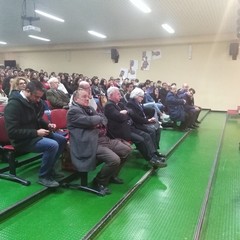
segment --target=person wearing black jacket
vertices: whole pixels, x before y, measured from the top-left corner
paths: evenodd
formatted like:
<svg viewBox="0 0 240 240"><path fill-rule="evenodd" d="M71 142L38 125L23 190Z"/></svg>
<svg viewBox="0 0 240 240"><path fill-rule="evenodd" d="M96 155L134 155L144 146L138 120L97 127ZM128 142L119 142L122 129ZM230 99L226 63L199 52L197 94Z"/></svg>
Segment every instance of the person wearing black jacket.
<svg viewBox="0 0 240 240"><path fill-rule="evenodd" d="M57 177L54 169L55 165L63 151L66 145L66 139L62 136L56 133L52 132L56 127L56 125L49 123L49 124L42 119L43 112L43 108L41 105L41 97L43 96L44 90L42 84L38 81L33 80L27 84L26 89L10 97L7 105L5 109L4 114L7 132L11 143L17 151L32 152L43 153L42 158L42 162L39 173L39 183L47 187L55 187L60 186L58 182L53 179Z"/></svg>
<svg viewBox="0 0 240 240"><path fill-rule="evenodd" d="M131 114L131 110L126 108L121 102L120 104L121 95L117 87L110 87L107 91L108 97L108 101L104 109L104 113L108 120L107 128L108 130L108 136L111 138L119 138L123 139L127 141L132 141L143 156L153 167L165 167L168 165L163 162L161 157L157 156L157 150L154 143L153 143L152 139L148 133L136 128L130 116Z"/></svg>
<svg viewBox="0 0 240 240"><path fill-rule="evenodd" d="M153 118L155 117L147 118L147 117L144 111L143 107L141 103L144 97L144 92L141 88L136 88L131 92L130 99L127 104L127 107L131 109L132 110L131 115L131 117L136 127L136 128L148 133L151 137L156 149L159 149L161 131L160 130L160 125L157 119ZM157 153L159 156L164 157L163 155L159 153L160 154Z"/></svg>

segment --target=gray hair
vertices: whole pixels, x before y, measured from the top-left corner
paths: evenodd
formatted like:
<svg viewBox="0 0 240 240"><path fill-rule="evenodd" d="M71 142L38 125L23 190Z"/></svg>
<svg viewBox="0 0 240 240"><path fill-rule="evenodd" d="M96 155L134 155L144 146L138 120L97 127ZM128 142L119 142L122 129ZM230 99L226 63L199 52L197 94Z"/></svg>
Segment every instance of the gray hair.
<svg viewBox="0 0 240 240"><path fill-rule="evenodd" d="M117 87L111 86L113 87L109 87L107 90L107 96L110 100L111 99L111 95L116 91L119 91L119 88Z"/></svg>
<svg viewBox="0 0 240 240"><path fill-rule="evenodd" d="M144 91L140 88L137 87L131 92L130 97L131 98L133 99L139 96L145 97L144 96Z"/></svg>
<svg viewBox="0 0 240 240"><path fill-rule="evenodd" d="M58 81L59 82L58 78L54 77L51 77L48 81L49 84L53 82Z"/></svg>

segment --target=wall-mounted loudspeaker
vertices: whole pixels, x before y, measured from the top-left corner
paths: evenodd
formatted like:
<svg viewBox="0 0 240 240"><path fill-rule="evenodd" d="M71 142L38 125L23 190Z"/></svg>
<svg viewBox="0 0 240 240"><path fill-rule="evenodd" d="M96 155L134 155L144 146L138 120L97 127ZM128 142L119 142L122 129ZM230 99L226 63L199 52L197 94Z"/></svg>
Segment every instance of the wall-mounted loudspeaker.
<svg viewBox="0 0 240 240"><path fill-rule="evenodd" d="M239 52L239 43L231 43L229 49L229 55L231 55L232 56L232 60L236 60Z"/></svg>
<svg viewBox="0 0 240 240"><path fill-rule="evenodd" d="M116 63L118 63L119 57L119 53L117 49L113 48L111 50L111 59Z"/></svg>
<svg viewBox="0 0 240 240"><path fill-rule="evenodd" d="M16 68L16 60L5 60L4 62L4 66L7 67L8 66L12 68Z"/></svg>

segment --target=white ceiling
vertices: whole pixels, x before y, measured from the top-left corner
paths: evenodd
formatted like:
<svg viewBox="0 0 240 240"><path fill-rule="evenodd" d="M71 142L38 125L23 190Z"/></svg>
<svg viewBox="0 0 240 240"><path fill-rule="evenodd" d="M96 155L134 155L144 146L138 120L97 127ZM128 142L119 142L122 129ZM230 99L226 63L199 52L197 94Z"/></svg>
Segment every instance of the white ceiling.
<svg viewBox="0 0 240 240"><path fill-rule="evenodd" d="M32 24L41 28L41 33L36 35L51 39L50 43L43 42L29 38L27 33L22 31L22 20L21 20L23 0L0 0L0 7L1 11L0 18L0 41L4 41L8 43L7 47L29 46L43 44L87 43L100 42L107 42L122 41L140 39L157 39L187 37L192 37L202 35L229 34L236 38L238 13L237 12L240 7L240 0L145 0L145 2L153 11L148 14L144 14L132 5L129 0L35 0L35 7L40 10L48 12L65 19L64 23L57 22L40 16L40 21L33 22ZM161 23L169 23L175 30L175 35L170 35L161 28ZM88 34L87 30L96 30L106 35L107 39L100 39ZM28 10L27 15L33 16L33 0L26 0ZM6 46L0 45L0 50Z"/></svg>

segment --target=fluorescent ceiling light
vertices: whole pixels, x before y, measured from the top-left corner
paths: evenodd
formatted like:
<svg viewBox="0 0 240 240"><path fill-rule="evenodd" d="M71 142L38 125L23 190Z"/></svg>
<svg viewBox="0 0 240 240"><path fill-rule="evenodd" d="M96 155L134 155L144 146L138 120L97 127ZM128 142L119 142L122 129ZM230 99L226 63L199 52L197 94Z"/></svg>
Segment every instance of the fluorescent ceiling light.
<svg viewBox="0 0 240 240"><path fill-rule="evenodd" d="M167 32L172 34L176 32L175 31L170 25L166 24L162 24L162 26Z"/></svg>
<svg viewBox="0 0 240 240"><path fill-rule="evenodd" d="M39 40L46 41L50 41L50 39L48 39L40 37L33 35L27 35L31 38L33 38Z"/></svg>
<svg viewBox="0 0 240 240"><path fill-rule="evenodd" d="M151 11L151 9L141 0L130 0L130 2L136 6L138 8L145 13L150 13Z"/></svg>
<svg viewBox="0 0 240 240"><path fill-rule="evenodd" d="M41 15L49 18L60 22L65 22L65 20L57 17L53 15L49 14L39 10L35 10L35 12Z"/></svg>
<svg viewBox="0 0 240 240"><path fill-rule="evenodd" d="M96 36L100 38L106 38L106 36L100 33L90 30L87 32L92 35Z"/></svg>
<svg viewBox="0 0 240 240"><path fill-rule="evenodd" d="M0 44L5 45L8 43L1 41L0 40Z"/></svg>

